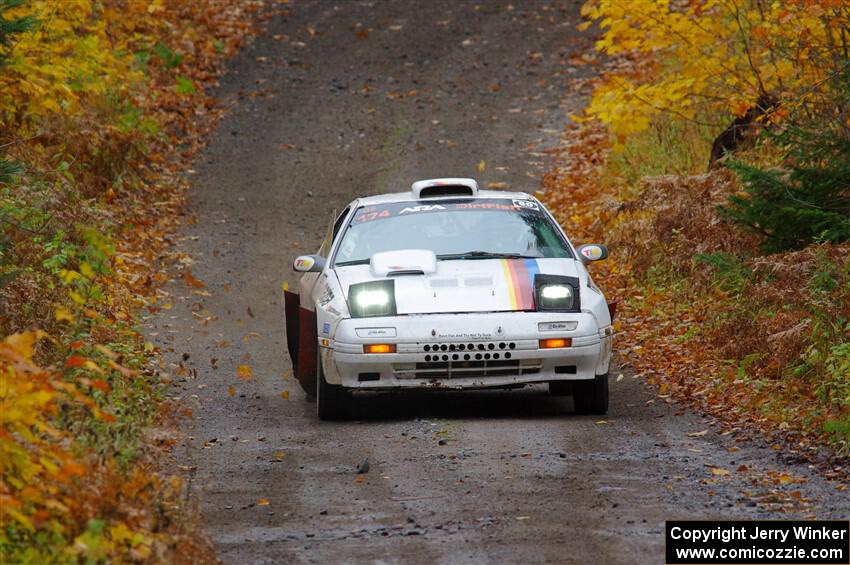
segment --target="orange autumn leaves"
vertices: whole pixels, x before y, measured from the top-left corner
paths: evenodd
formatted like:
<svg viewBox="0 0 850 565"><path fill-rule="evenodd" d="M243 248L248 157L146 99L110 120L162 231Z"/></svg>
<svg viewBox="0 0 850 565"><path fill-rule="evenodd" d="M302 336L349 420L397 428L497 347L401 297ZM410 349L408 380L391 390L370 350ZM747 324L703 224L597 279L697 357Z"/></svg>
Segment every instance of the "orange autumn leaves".
<svg viewBox="0 0 850 565"><path fill-rule="evenodd" d="M254 376L254 372L250 365L242 364L236 368L236 376L241 380L251 380ZM228 395L232 397L237 394L237 390L235 386L232 385L228 387ZM279 395L284 400L288 400L290 394L289 390L282 390Z"/></svg>
<svg viewBox="0 0 850 565"><path fill-rule="evenodd" d="M147 559L159 541L158 560L169 561L178 537L191 529L185 516L175 519L181 500L175 481L160 481L145 448L144 430L168 409L160 403L160 382L148 359L156 350L135 332L138 310L157 301L157 289L168 280L164 263L175 258L167 249L169 231L181 221L177 214L184 183L177 177L221 112L202 87L215 84L221 61L250 36L261 2L254 0L29 0L0 8L2 19L31 18L33 25L1 46L0 158L20 172L2 177L0 237L5 243L0 275L0 554L10 562L138 562ZM179 540L181 555L205 562L196 552L205 542L198 534ZM183 268L183 282L200 294L204 284Z"/></svg>
<svg viewBox="0 0 850 565"><path fill-rule="evenodd" d="M236 374L239 379L246 380L252 379L254 375L251 366L244 364L240 364L236 370Z"/></svg>
<svg viewBox="0 0 850 565"><path fill-rule="evenodd" d="M65 381L60 373L39 367L32 359L37 341L47 336L42 332L28 332L9 336L0 343L0 522L7 526L10 521L29 531L44 528L58 532L64 531L75 507L81 502L73 497L72 478L84 476L89 469L77 459L73 435L55 426L52 419L64 405L75 404L97 411L95 402L73 384ZM0 547L8 544L8 530L5 526L0 531Z"/></svg>
<svg viewBox="0 0 850 565"><path fill-rule="evenodd" d="M662 401L674 396L741 429L757 429L799 452L821 457L827 444L845 458L848 452L850 402L845 379L827 379L824 365L846 371L847 345L830 345L825 338L833 329L846 332L847 246L817 246L792 254L757 257L758 239L723 221L717 206L742 189L730 172L720 170L707 175L676 176L663 173L704 169L697 137L669 133L695 130L703 120L711 139L764 92L775 96L779 105L770 118L775 124L795 110L837 116L826 79L847 63L845 38L850 27L850 5L846 1L758 2L747 0L699 0L676 2L590 0L583 13L601 27L597 48L610 55L587 110L579 125L571 125L562 147L552 150L558 157L557 167L544 179L547 203L577 241L604 241L613 249L610 261L591 268L609 298L621 302L616 324L621 362L649 383L658 385ZM752 153L740 153L738 158L773 159L769 149L759 145ZM817 291L819 275L836 288ZM725 286L731 273L739 277L739 289ZM708 259L732 259L712 266ZM833 318L824 323L819 311Z"/></svg>

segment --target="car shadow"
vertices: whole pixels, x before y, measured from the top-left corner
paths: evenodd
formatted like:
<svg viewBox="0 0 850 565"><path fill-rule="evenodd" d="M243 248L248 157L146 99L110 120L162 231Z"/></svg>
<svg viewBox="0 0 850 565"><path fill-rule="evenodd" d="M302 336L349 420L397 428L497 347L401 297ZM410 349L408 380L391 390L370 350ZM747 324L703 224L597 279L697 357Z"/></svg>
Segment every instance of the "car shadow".
<svg viewBox="0 0 850 565"><path fill-rule="evenodd" d="M534 418L570 415L579 417L574 411L572 396L551 396L545 387L528 387L521 389L465 391L445 390L428 390L356 393L353 398L352 419L363 421L405 420L424 417L449 418Z"/></svg>

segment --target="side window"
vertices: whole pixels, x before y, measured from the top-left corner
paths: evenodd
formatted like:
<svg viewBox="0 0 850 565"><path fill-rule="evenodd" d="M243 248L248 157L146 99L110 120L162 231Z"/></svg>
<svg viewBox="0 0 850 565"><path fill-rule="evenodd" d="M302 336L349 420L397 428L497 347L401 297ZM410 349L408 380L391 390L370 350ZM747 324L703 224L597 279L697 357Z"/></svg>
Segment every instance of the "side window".
<svg viewBox="0 0 850 565"><path fill-rule="evenodd" d="M320 248L319 253L321 255L327 257L337 236L342 228L345 219L351 207L347 207L337 218L332 224L328 226L328 230Z"/></svg>
<svg viewBox="0 0 850 565"><path fill-rule="evenodd" d="M335 241L351 208L346 208L335 221L333 226L332 241Z"/></svg>

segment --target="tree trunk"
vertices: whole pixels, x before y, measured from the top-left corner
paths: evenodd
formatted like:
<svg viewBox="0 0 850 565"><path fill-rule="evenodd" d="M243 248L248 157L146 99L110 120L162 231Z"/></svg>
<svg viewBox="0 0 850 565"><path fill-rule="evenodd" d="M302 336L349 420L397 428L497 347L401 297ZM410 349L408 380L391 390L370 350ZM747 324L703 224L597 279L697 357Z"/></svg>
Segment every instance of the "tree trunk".
<svg viewBox="0 0 850 565"><path fill-rule="evenodd" d="M714 169L722 164L723 159L727 153L731 153L741 148L752 146L762 126L759 122L760 118L768 114L776 108L777 104L776 99L769 95L763 94L751 108L742 116L735 119L731 125L715 138L712 146L708 170Z"/></svg>

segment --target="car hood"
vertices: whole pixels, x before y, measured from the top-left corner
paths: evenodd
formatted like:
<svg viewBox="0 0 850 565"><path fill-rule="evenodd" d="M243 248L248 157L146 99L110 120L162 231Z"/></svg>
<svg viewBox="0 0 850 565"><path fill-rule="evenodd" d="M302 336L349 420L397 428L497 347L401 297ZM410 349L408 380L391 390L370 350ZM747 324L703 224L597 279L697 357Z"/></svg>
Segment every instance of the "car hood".
<svg viewBox="0 0 850 565"><path fill-rule="evenodd" d="M434 272L427 274L409 274L394 276L396 304L398 314L419 314L465 312L519 311L534 309L533 298L534 274L539 273L580 277L575 260L562 258L554 259L487 259L438 261ZM347 300L350 285L387 278L373 275L369 265L351 265L334 269Z"/></svg>

